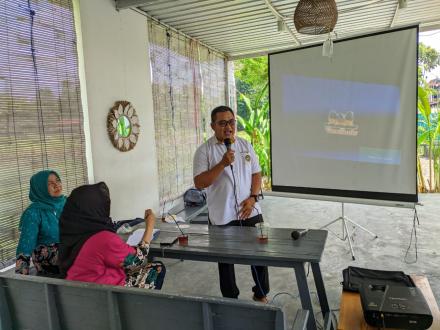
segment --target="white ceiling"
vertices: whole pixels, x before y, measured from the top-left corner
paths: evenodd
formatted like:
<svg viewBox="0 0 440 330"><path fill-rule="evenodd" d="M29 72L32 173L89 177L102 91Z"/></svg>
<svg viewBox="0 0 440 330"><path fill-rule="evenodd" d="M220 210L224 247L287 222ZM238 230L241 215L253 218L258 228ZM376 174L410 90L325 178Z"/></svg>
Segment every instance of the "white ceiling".
<svg viewBox="0 0 440 330"><path fill-rule="evenodd" d="M189 36L194 38L232 58L246 57L323 41L328 35L313 36L300 34L295 30L293 22L294 9L300 0L148 0L116 0L116 5L118 9L133 8ZM420 24L421 30L429 30L440 28L440 0L407 0L407 8L399 9L398 0L336 0L339 15L337 24L334 30L333 38L340 38L409 25ZM287 25L290 31L277 32L277 13Z"/></svg>

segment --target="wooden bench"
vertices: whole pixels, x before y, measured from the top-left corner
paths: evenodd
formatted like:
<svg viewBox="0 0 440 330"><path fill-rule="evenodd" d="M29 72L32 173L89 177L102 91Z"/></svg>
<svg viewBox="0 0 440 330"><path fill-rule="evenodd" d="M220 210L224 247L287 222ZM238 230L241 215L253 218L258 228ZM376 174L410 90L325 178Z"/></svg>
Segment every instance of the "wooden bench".
<svg viewBox="0 0 440 330"><path fill-rule="evenodd" d="M231 329L250 330L283 329L305 330L309 311L298 310L293 327L288 327L283 311L279 307L248 301L216 297L172 295L158 291L103 285L32 276L11 275L0 274L0 330L22 330L26 329L39 330L135 330L142 329L155 330L174 329L203 330Z"/></svg>
<svg viewBox="0 0 440 330"><path fill-rule="evenodd" d="M366 322L364 318L361 304L360 295L357 293L343 291L340 304L340 312L338 326L337 330L376 330L377 328L369 326ZM422 292L431 310L433 317L433 323L429 330L440 330L440 312L428 281L425 276L412 275L411 277L416 285Z"/></svg>

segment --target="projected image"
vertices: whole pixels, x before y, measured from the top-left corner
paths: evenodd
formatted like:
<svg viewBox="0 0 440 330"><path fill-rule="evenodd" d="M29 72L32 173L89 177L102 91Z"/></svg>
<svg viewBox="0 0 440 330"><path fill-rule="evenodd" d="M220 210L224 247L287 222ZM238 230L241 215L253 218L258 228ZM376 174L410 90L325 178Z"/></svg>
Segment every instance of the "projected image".
<svg viewBox="0 0 440 330"><path fill-rule="evenodd" d="M353 112L340 113L334 112L336 111L331 111L328 116L328 121L325 127L325 131L329 134L333 134L351 136L357 136L359 131L359 126L354 124L354 116Z"/></svg>
<svg viewBox="0 0 440 330"><path fill-rule="evenodd" d="M350 112L359 116L364 115L372 115L381 116L398 114L400 107L400 92L398 87L393 85L389 85L366 83L354 81L338 80L289 75L283 76L283 111L288 113L305 114L329 114L333 111L339 114L349 115Z"/></svg>
<svg viewBox="0 0 440 330"><path fill-rule="evenodd" d="M296 136L295 141L302 141L292 144L292 152L295 156L300 158L304 157L319 160L331 160L390 165L400 165L401 153L398 146L394 146L381 135L387 133L378 131L378 127L385 127L393 125L400 112L400 92L397 86L378 84L290 75L284 75L282 99L283 122L292 122L296 131L291 136ZM307 140L301 140L301 136L307 136Z"/></svg>
<svg viewBox="0 0 440 330"><path fill-rule="evenodd" d="M295 157L300 157L315 158L316 160L323 159L358 162L377 164L394 165L399 165L401 160L401 154L399 150L393 149L386 149L362 147L356 150L309 150L295 153Z"/></svg>
<svg viewBox="0 0 440 330"><path fill-rule="evenodd" d="M401 154L399 150L387 149L371 148L365 147L361 147L359 151L359 161L373 163L379 163L383 164L396 165L400 164Z"/></svg>

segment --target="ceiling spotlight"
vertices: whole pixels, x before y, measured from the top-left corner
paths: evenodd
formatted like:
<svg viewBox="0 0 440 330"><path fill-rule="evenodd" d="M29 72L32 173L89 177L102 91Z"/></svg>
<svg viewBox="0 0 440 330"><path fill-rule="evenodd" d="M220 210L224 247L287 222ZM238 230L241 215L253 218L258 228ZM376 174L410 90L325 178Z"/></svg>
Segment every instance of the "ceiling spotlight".
<svg viewBox="0 0 440 330"><path fill-rule="evenodd" d="M400 9L407 8L408 0L398 0L398 8Z"/></svg>

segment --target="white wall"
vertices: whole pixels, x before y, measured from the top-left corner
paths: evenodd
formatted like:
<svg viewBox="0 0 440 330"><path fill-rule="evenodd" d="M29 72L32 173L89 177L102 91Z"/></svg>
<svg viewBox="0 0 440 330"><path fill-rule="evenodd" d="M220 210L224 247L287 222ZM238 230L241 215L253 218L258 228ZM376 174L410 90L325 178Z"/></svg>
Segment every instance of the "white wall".
<svg viewBox="0 0 440 330"><path fill-rule="evenodd" d="M112 201L111 214L114 220L142 217L145 208L158 209L158 183L155 144L153 107L148 52L148 39L147 22L145 17L130 10L116 11L114 0L76 0L76 5L79 5L79 19L81 26L82 45L78 45L80 57L83 56L87 98L83 104L85 112L88 112L93 173L91 178L94 182L105 181L109 187ZM118 99L130 101L138 113L141 127L139 140L134 149L128 152L121 152L114 148L107 135L106 120L109 110Z"/></svg>

